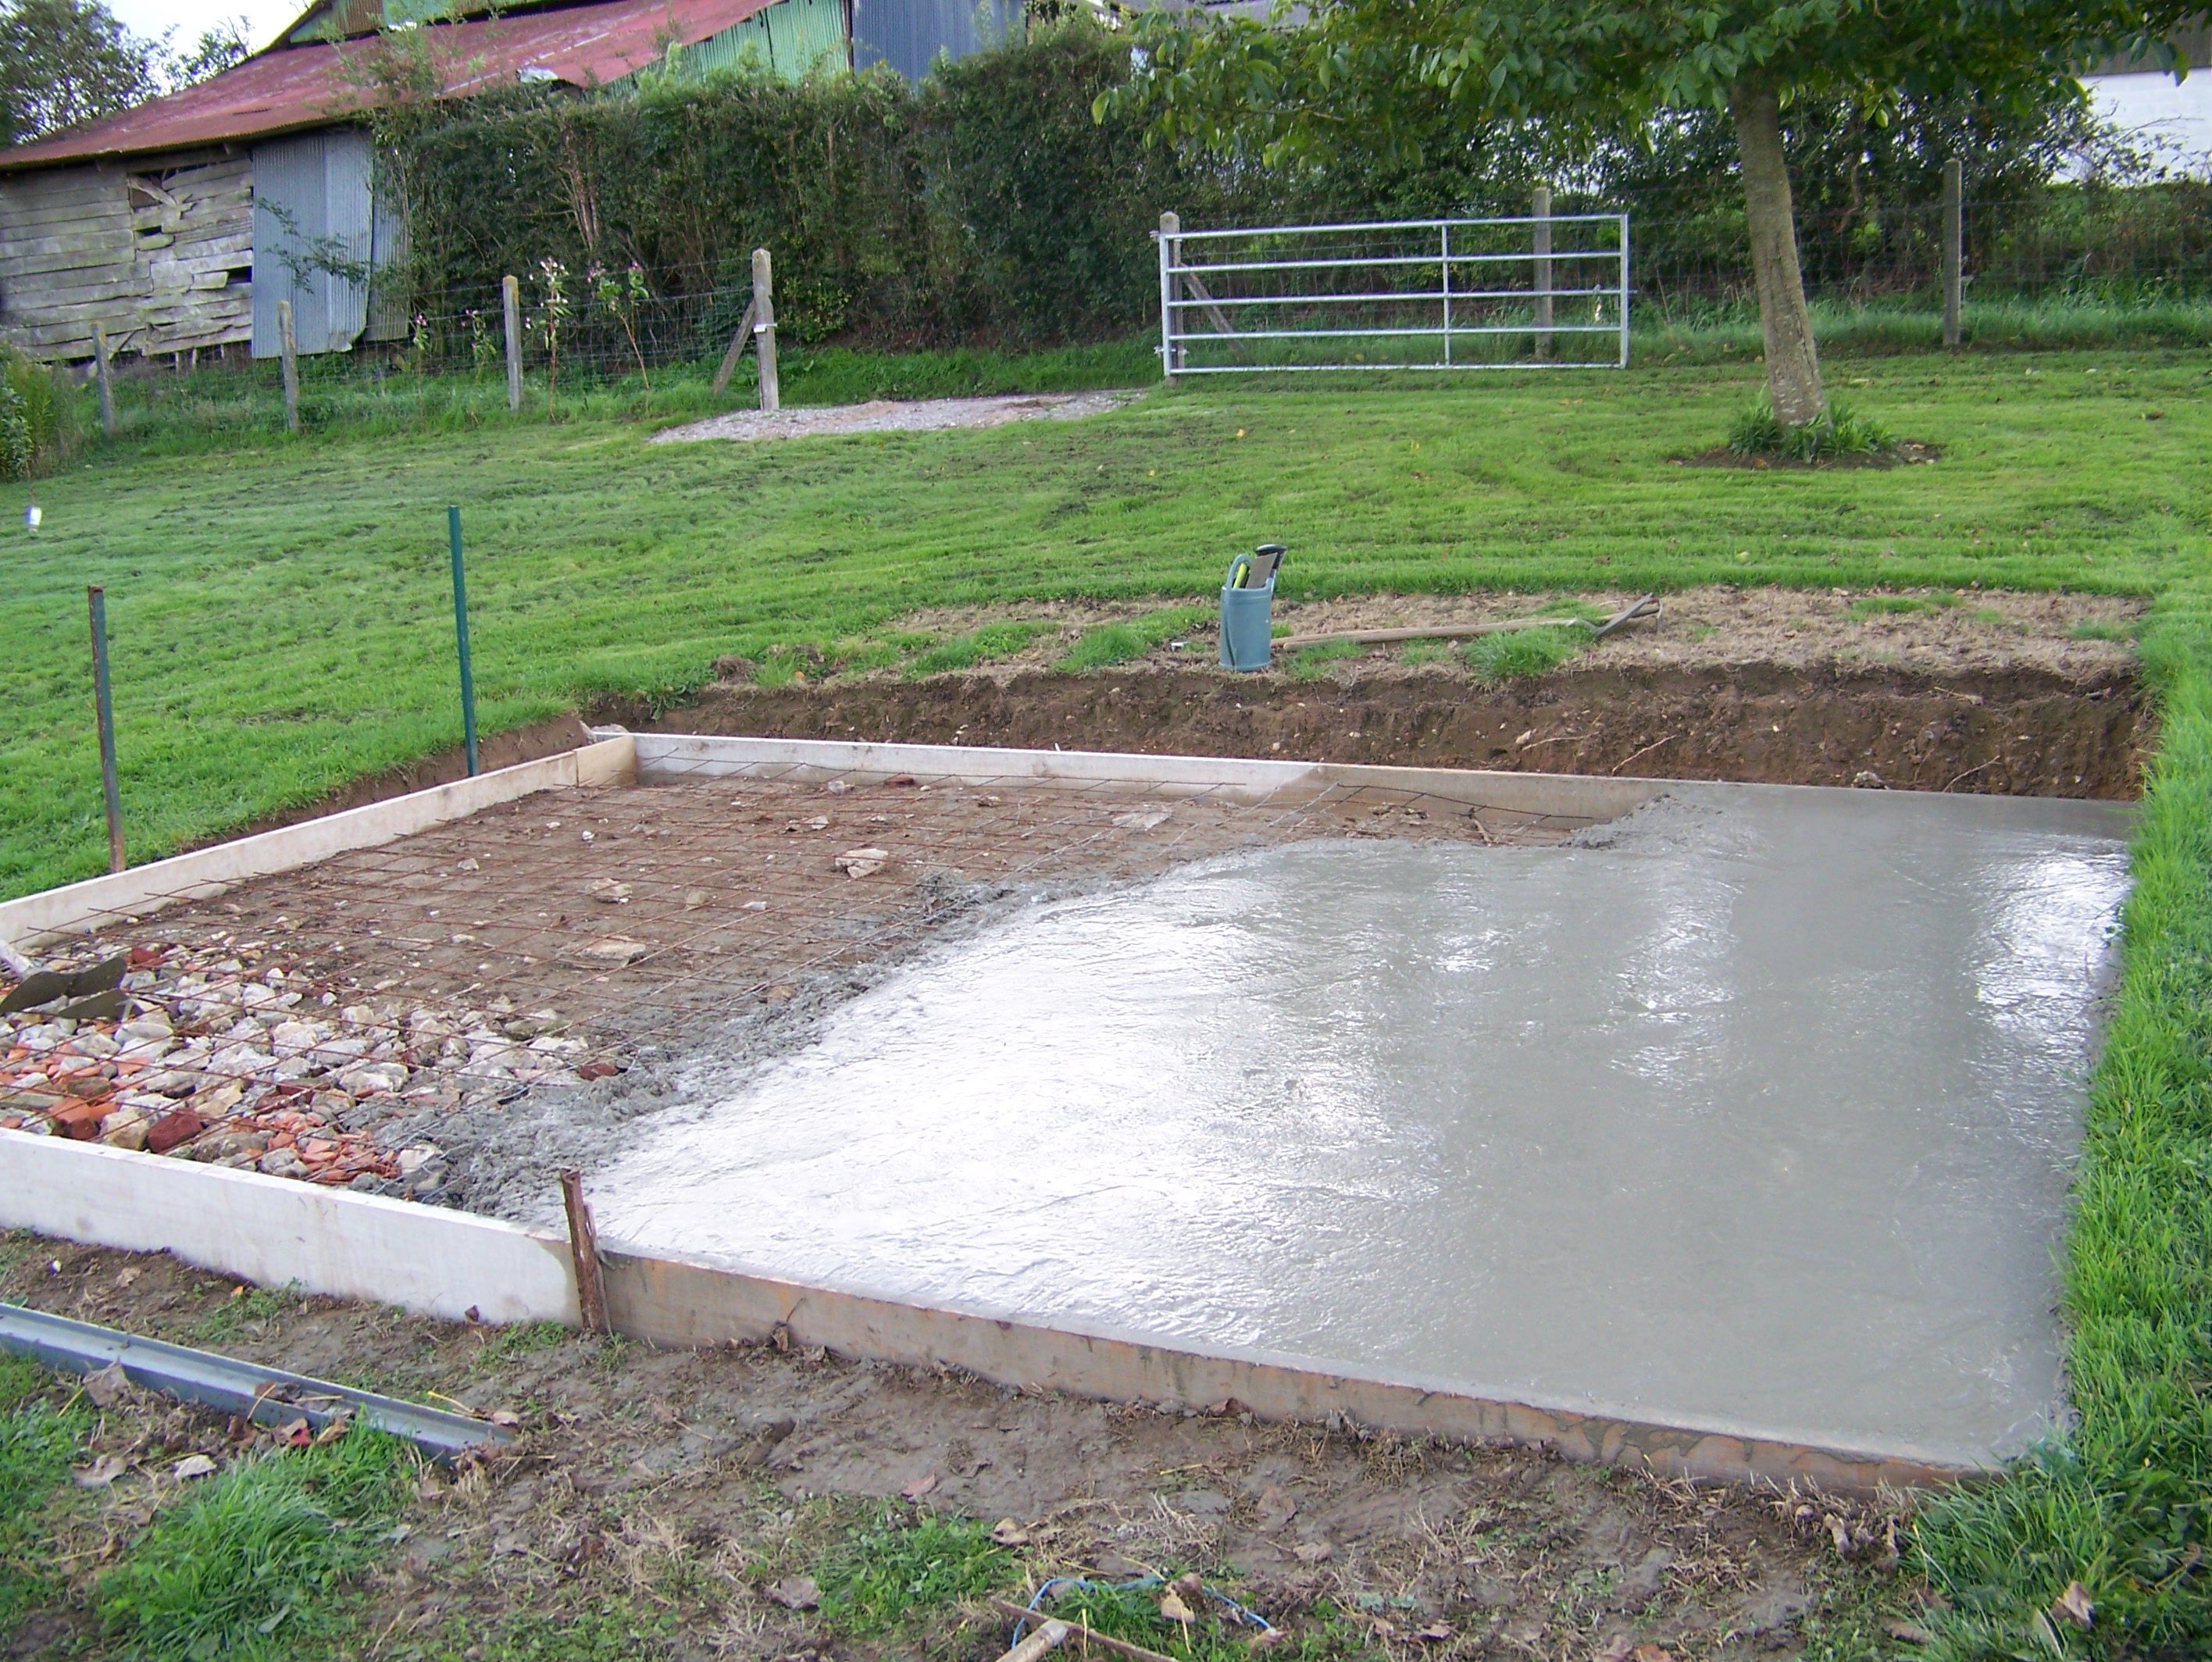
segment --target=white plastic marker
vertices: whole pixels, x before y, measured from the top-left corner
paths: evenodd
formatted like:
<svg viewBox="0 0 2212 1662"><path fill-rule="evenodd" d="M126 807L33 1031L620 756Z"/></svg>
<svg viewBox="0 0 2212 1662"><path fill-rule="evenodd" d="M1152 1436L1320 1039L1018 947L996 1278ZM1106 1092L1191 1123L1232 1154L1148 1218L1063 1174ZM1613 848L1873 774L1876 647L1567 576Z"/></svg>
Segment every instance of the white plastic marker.
<svg viewBox="0 0 2212 1662"><path fill-rule="evenodd" d="M43 519L42 509L34 502L27 506L25 513L25 522L27 531L35 533L40 527Z"/></svg>

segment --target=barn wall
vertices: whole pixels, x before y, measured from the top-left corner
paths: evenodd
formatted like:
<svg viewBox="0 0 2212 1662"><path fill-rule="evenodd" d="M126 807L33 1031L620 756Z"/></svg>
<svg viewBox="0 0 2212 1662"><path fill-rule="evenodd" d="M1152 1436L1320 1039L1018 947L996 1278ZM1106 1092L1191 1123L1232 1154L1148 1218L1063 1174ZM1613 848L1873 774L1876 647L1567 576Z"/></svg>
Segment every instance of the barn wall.
<svg viewBox="0 0 2212 1662"><path fill-rule="evenodd" d="M199 151L0 175L0 336L37 359L77 361L92 356L94 325L105 325L112 352L155 354L215 347L250 339L252 252L251 162L243 154Z"/></svg>
<svg viewBox="0 0 2212 1662"><path fill-rule="evenodd" d="M368 285L362 279L373 258L371 189L372 155L368 135L361 130L339 128L267 141L253 148L256 188L253 227L258 264L252 337L254 357L273 357L280 351L276 305L290 300L297 350L302 354L349 350L367 325Z"/></svg>
<svg viewBox="0 0 2212 1662"><path fill-rule="evenodd" d="M853 0L852 21L854 68L864 69L885 62L909 81L923 80L940 53L957 61L1004 39L1021 9L1011 0Z"/></svg>

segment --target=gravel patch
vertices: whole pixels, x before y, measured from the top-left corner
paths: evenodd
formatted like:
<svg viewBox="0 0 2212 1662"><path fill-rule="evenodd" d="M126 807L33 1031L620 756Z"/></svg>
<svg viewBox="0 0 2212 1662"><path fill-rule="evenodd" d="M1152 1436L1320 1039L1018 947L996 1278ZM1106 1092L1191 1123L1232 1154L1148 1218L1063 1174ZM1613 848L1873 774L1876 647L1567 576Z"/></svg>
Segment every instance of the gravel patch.
<svg viewBox="0 0 2212 1662"><path fill-rule="evenodd" d="M1134 389L1066 394L1016 395L902 402L879 400L855 405L788 409L772 414L740 411L655 433L652 443L722 440L745 441L866 432L922 432L958 428L988 428L1024 420L1074 420L1119 409L1140 396Z"/></svg>

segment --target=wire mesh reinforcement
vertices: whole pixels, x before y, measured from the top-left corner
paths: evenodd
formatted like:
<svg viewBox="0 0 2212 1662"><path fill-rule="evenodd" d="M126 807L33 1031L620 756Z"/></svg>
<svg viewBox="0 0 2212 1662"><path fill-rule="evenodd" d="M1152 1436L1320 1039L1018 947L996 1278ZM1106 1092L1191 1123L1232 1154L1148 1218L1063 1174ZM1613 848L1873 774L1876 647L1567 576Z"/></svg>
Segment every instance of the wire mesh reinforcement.
<svg viewBox="0 0 2212 1662"><path fill-rule="evenodd" d="M1626 215L1580 214L1534 217L1433 220L1184 231L1169 216L1158 234L1162 361L1169 376L1277 371L1626 367L1629 355L1630 249Z"/></svg>

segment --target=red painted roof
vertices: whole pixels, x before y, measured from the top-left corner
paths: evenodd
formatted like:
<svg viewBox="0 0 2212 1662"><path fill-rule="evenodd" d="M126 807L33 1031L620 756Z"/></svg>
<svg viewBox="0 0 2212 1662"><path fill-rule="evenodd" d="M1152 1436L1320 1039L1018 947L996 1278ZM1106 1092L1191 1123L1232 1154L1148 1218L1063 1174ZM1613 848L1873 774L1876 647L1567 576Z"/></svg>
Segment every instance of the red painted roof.
<svg viewBox="0 0 2212 1662"><path fill-rule="evenodd" d="M371 70L386 44L375 36L343 42L271 48L202 83L108 118L0 152L0 171L99 157L186 149L318 127L360 113L377 101ZM580 86L609 83L655 62L672 39L694 45L762 11L774 0L603 0L595 3L422 27L416 30L441 72L441 96L453 96L514 82L524 69L542 68L561 81Z"/></svg>

